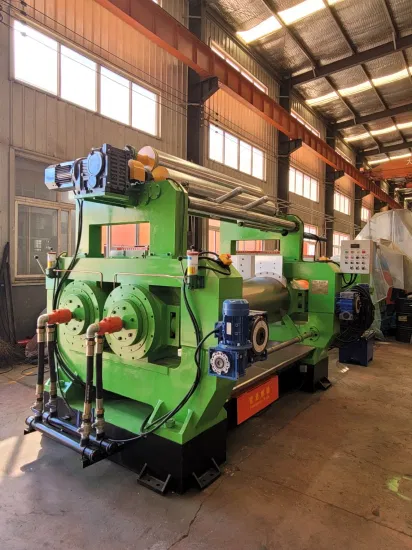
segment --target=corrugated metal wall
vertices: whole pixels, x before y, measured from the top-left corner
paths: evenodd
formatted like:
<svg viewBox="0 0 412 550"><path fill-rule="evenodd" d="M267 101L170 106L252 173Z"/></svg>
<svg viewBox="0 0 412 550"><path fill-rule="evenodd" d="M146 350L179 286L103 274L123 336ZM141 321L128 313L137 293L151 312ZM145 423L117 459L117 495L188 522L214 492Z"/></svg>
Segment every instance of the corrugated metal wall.
<svg viewBox="0 0 412 550"><path fill-rule="evenodd" d="M0 25L0 251L7 240L11 242L13 267L17 223L15 219L14 164L15 155L20 154L45 163L72 159L85 154L94 146L107 142L120 147L128 143L138 147L150 145L180 157L186 158L186 137L187 67L92 0L28 0L26 11L28 24L37 25L40 32L48 32L59 41L93 58L97 62L143 85L148 84L160 95L160 137L155 138L82 108L12 79L12 31L7 27L14 23L3 10L4 25ZM17 333L23 337L33 329L36 317L45 305L44 283L37 281L39 285L34 292L26 286L34 281L19 280L15 282L13 289L15 311L19 311ZM186 0L163 0L163 6L185 24ZM20 18L18 3L12 14Z"/></svg>
<svg viewBox="0 0 412 550"><path fill-rule="evenodd" d="M277 196L277 170L275 154L277 139L277 131L260 117L221 89L208 100L205 106L205 131L204 150L205 165L215 170L259 186L266 192ZM208 159L208 121L215 123L231 132L240 136L266 152L266 181L262 182L252 177ZM253 58L248 55L213 21L207 18L205 24L204 39L209 45L212 40L247 70L268 87L269 95L275 99L278 95L278 86L275 80L266 73Z"/></svg>
<svg viewBox="0 0 412 550"><path fill-rule="evenodd" d="M302 147L291 155L290 159L291 165L315 178L319 181L319 202L316 203L304 197L291 193L289 199L292 204L290 212L297 215L305 222L317 226L321 235L324 231L325 186L325 164L306 147ZM313 127L320 132L321 137L325 138L325 128L323 123L295 97L292 100L292 110Z"/></svg>
<svg viewBox="0 0 412 550"><path fill-rule="evenodd" d="M111 120L19 83L12 83L11 119L12 129L12 145L18 148L62 159L68 159L85 154L92 147L107 141L118 147L130 143L138 147L148 144L181 157L186 157L186 122L185 109L187 69L184 65L124 22L115 17L92 0L63 1L59 0L29 0L28 14L46 27L96 55L103 61L113 64L114 71L119 66L130 77L154 87L161 97L161 127L160 138L154 138ZM181 20L184 14L185 0L164 0L163 4L168 6L175 17Z"/></svg>
<svg viewBox="0 0 412 550"><path fill-rule="evenodd" d="M335 231L349 234L354 238L354 215L355 185L349 177L345 176L336 181L335 186L335 190L350 198L350 214L349 216L335 210L334 216L335 220L334 227ZM351 149L341 140L336 140L336 147L342 152L355 164L355 156Z"/></svg>

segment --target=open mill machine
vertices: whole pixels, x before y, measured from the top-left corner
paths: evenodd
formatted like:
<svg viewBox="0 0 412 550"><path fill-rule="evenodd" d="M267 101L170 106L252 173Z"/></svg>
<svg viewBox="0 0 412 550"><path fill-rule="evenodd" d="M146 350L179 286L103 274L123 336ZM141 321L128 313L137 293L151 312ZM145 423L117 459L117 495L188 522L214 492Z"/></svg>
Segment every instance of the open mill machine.
<svg viewBox="0 0 412 550"><path fill-rule="evenodd" d="M297 216L278 214L273 197L266 196L256 187L147 147L138 152L128 145L123 150L107 144L93 150L85 157L46 168L45 182L49 189L65 192L72 191L77 199L77 241L73 257L50 255L46 271L48 313L38 318L39 365L33 414L26 421L26 433L36 430L78 452L85 466L107 457L137 472L139 482L159 492L186 490L192 483L204 488L219 475L219 465L226 460L227 410L240 423L278 398L280 380L289 372L307 391L328 387L328 348L334 343L354 342L372 322L372 308L367 285L356 285L353 276L348 282L334 262L302 262L303 224ZM102 227L114 225L150 223L150 245L112 254L109 246L102 254ZM221 255L188 247L188 221L190 216L221 219ZM280 242L280 253L255 258L255 273L245 280L234 266L238 242L253 240ZM44 348L47 343L51 379L44 383Z"/></svg>

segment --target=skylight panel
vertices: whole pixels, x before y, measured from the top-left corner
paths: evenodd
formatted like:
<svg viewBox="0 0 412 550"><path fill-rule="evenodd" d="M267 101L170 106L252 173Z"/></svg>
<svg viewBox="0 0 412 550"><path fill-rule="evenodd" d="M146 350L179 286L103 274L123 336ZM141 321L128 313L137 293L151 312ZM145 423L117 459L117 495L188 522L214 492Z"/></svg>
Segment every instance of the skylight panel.
<svg viewBox="0 0 412 550"><path fill-rule="evenodd" d="M254 27L246 31L240 31L236 33L240 36L246 43L252 42L267 35L272 33L277 30L281 28L281 24L278 22L274 16L270 17Z"/></svg>

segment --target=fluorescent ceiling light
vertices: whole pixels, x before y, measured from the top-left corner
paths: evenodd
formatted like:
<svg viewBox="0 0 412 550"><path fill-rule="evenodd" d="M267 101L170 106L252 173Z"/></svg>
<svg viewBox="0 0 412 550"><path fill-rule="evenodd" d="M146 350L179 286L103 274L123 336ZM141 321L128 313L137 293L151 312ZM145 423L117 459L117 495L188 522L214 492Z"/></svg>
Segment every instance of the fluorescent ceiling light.
<svg viewBox="0 0 412 550"><path fill-rule="evenodd" d="M392 156L391 155L390 160L393 160L407 158L412 156L412 154L411 153L408 153L399 155Z"/></svg>
<svg viewBox="0 0 412 550"><path fill-rule="evenodd" d="M393 126L377 130L373 130L369 133L373 136L380 135L388 133L395 131L397 131L397 129L396 125L393 125Z"/></svg>
<svg viewBox="0 0 412 550"><path fill-rule="evenodd" d="M283 21L287 26L323 9L326 7L323 0L304 0L304 1L288 9L283 10L277 13ZM333 5L337 3L342 0L328 0L328 5Z"/></svg>
<svg viewBox="0 0 412 550"><path fill-rule="evenodd" d="M372 88L372 83L371 85L370 81L366 81L362 83L351 87L340 89L338 90L340 94L344 97L350 96L370 89Z"/></svg>
<svg viewBox="0 0 412 550"><path fill-rule="evenodd" d="M411 128L412 126L412 121L410 122L401 123L397 124L397 128L401 130L402 129Z"/></svg>
<svg viewBox="0 0 412 550"><path fill-rule="evenodd" d="M239 35L247 44L253 41L263 37L281 28L281 24L280 24L273 15L267 19L254 27L246 31L240 31L235 34Z"/></svg>
<svg viewBox="0 0 412 550"><path fill-rule="evenodd" d="M387 162L391 159L387 158L384 158L386 159L382 159L376 160L378 159L373 160L369 160L367 161L369 165L381 164L382 163Z"/></svg>
<svg viewBox="0 0 412 550"><path fill-rule="evenodd" d="M373 78L372 81L375 86L379 86L383 85L403 79L408 77L409 75L408 69L404 69L404 70L381 77L377 78Z"/></svg>
<svg viewBox="0 0 412 550"><path fill-rule="evenodd" d="M330 93L320 97L306 100L306 103L311 106L316 105L324 104L339 98L339 96L336 92L332 92Z"/></svg>
<svg viewBox="0 0 412 550"><path fill-rule="evenodd" d="M364 139L369 138L370 138L370 135L367 131L366 133L350 136L344 138L344 139L346 142L350 142Z"/></svg>
<svg viewBox="0 0 412 550"><path fill-rule="evenodd" d="M325 8L325 5L322 0L306 0L295 6L285 10L278 12L278 14L284 22L285 24L289 25L312 14Z"/></svg>

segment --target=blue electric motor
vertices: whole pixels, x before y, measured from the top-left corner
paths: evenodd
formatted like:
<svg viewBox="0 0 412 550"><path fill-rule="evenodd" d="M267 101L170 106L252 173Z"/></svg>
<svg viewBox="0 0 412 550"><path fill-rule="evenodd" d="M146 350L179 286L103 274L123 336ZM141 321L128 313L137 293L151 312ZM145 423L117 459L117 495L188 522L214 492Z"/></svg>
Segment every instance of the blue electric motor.
<svg viewBox="0 0 412 550"><path fill-rule="evenodd" d="M209 375L235 380L244 375L247 367L257 356L253 347L253 343L256 339L261 347L259 360L266 358L266 346L268 338L268 326L265 312L250 312L248 301L243 299L228 299L223 302L223 320L216 324L219 342L218 346L209 349ZM251 330L256 330L257 338L251 338Z"/></svg>

